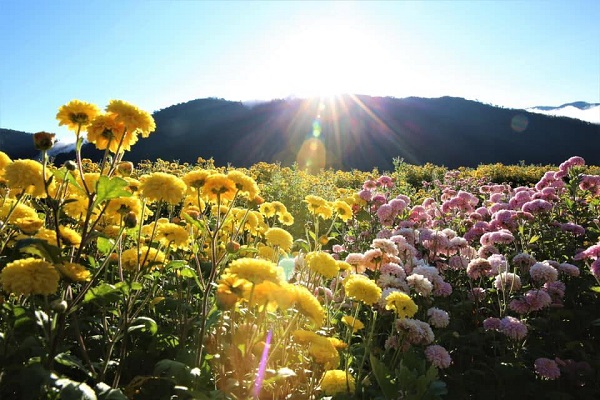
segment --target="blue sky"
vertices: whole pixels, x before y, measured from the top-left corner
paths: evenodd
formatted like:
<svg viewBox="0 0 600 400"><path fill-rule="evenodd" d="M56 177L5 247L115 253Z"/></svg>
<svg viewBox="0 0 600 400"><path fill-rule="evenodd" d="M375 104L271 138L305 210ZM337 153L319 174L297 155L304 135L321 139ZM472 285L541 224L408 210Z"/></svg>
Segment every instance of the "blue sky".
<svg viewBox="0 0 600 400"><path fill-rule="evenodd" d="M33 132L44 130L65 135L54 118L59 106L74 98L104 106L113 98L129 101L150 112L196 98L219 97L231 100L247 100L330 94L341 92L400 97L413 96L429 97L458 96L512 108L561 104L574 101L600 102L600 2L596 1L408 1L361 2L223 1L32 1L0 0L0 127Z"/></svg>

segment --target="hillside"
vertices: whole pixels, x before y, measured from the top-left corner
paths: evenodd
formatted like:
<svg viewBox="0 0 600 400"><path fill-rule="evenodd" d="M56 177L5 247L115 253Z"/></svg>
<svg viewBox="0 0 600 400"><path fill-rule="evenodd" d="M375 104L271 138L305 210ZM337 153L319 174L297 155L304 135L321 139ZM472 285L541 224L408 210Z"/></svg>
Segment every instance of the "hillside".
<svg viewBox="0 0 600 400"><path fill-rule="evenodd" d="M568 118L555 117L496 107L459 98L446 97L434 99L416 98L395 99L348 95L321 103L318 99L277 100L251 106L219 99L200 99L172 106L154 113L157 129L149 138L140 140L125 158L134 161L159 158L194 163L198 157L213 158L218 165L249 166L259 161L278 162L289 165L297 161L303 166L324 166L345 169L392 169L392 159L400 157L411 163L420 164L428 162L444 165L450 168L500 162L507 164L526 163L558 164L574 154L594 161L600 151L600 126ZM86 146L83 155L96 160L100 155ZM60 163L73 155L59 155L55 162Z"/></svg>

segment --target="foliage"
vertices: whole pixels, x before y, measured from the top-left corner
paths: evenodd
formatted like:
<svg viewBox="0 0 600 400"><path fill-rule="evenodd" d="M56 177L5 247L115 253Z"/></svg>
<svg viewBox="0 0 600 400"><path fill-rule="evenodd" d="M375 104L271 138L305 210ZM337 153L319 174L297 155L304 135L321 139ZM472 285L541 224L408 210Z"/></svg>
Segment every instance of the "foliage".
<svg viewBox="0 0 600 400"><path fill-rule="evenodd" d="M107 151L99 164L80 158L59 168L50 164L44 149L42 162L17 163L0 153L0 398L29 399L284 399L421 399L498 397L593 398L599 391L600 274L600 177L597 169L575 156L556 167L494 165L452 170L432 165L416 166L398 160L390 173L323 170L313 175L299 168L263 163L247 168L217 167L212 160L199 159L193 164L159 160L130 165L123 150ZM142 141L152 126L144 112L126 104L121 118L137 117L112 129L131 129ZM79 113L61 114L72 119L80 151L83 131L95 119L81 114L94 108L78 101ZM127 131L121 130L113 137L125 138Z"/></svg>

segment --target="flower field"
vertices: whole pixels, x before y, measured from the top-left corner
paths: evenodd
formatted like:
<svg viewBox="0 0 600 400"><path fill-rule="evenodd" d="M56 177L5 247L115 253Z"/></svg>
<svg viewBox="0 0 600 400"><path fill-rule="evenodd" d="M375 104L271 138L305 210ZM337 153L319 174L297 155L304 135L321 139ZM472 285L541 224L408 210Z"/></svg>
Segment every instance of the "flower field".
<svg viewBox="0 0 600 400"><path fill-rule="evenodd" d="M497 398L595 399L600 393L600 169L575 156L556 166L484 166L454 170L432 165L413 166L396 159L394 171L323 171L313 175L294 167L262 163L247 168L221 167L200 158L195 165L150 161L135 166L127 160L127 150L156 130L152 115L124 101L112 100L103 112L95 105L75 100L59 108L58 124L68 126L77 138L77 159L56 167L46 153L54 144L54 135L43 131L34 135L34 144L42 153L41 160L12 160L0 151L0 399L469 399ZM106 153L98 164L80 157L84 138Z"/></svg>

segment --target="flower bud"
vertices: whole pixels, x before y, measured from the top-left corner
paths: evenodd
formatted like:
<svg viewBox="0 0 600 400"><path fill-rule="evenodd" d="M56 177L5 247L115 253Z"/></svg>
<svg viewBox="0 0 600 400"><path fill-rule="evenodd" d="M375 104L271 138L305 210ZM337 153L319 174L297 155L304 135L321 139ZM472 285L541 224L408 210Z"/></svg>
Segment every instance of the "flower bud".
<svg viewBox="0 0 600 400"><path fill-rule="evenodd" d="M117 169L118 173L122 176L128 177L132 174L134 167L133 163L129 161L123 161L118 164Z"/></svg>
<svg viewBox="0 0 600 400"><path fill-rule="evenodd" d="M226 246L226 250L230 253L235 253L240 250L240 245L238 242L234 241L229 241Z"/></svg>
<svg viewBox="0 0 600 400"><path fill-rule="evenodd" d="M53 301L52 301L50 305L52 310L58 313L62 313L66 311L68 306L67 302L65 300L57 299Z"/></svg>
<svg viewBox="0 0 600 400"><path fill-rule="evenodd" d="M63 164L66 168L67 170L71 171L75 171L77 168L77 163L72 160L68 160Z"/></svg>
<svg viewBox="0 0 600 400"><path fill-rule="evenodd" d="M129 211L126 215L123 220L126 228L133 228L137 225L138 221L137 216L133 211Z"/></svg>
<svg viewBox="0 0 600 400"><path fill-rule="evenodd" d="M39 150L44 151L51 149L54 145L56 140L56 135L55 134L42 131L43 132L38 132L33 135L34 144L35 148Z"/></svg>

